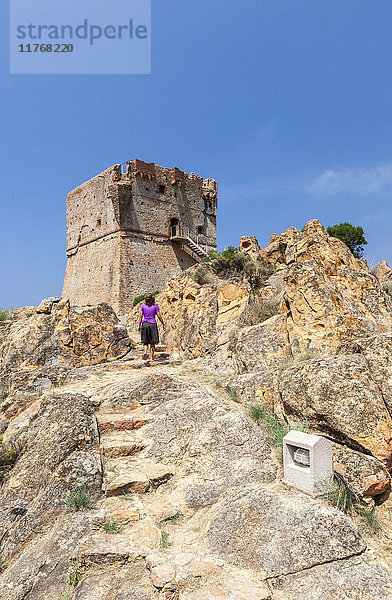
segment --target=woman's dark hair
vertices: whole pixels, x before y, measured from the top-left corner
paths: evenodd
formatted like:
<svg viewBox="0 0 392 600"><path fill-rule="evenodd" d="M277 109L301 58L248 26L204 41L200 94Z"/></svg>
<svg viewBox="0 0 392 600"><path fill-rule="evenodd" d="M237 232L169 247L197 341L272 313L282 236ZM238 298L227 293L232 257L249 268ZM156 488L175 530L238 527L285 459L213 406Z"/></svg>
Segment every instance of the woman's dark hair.
<svg viewBox="0 0 392 600"><path fill-rule="evenodd" d="M150 293L145 295L145 304L149 306L151 306L155 304L155 299L153 295L153 294Z"/></svg>

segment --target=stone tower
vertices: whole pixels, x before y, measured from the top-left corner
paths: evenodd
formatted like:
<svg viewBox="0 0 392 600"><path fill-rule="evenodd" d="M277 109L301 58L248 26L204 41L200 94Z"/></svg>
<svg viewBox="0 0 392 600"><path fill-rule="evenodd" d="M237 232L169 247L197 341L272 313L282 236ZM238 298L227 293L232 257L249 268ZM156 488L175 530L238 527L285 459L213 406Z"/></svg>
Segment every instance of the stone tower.
<svg viewBox="0 0 392 600"><path fill-rule="evenodd" d="M70 299L73 305L95 304L106 301L120 314L125 314L131 306L134 298L149 291L162 290L168 280L199 261L207 251L216 247L217 183L212 179L204 180L197 175L185 173L176 168L165 168L138 160L127 162L124 170L121 165L114 165L69 193L67 197L67 263L62 296Z"/></svg>

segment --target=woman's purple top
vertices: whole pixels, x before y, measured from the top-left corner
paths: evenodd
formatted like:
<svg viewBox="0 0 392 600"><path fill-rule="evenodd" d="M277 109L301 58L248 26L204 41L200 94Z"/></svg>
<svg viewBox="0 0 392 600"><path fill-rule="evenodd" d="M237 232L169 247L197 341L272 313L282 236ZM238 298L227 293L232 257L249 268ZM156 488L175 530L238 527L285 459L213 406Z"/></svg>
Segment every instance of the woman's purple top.
<svg viewBox="0 0 392 600"><path fill-rule="evenodd" d="M143 322L152 323L156 323L155 315L159 312L159 306L156 304L149 306L145 304L144 303L141 307L141 311L143 314L142 324Z"/></svg>

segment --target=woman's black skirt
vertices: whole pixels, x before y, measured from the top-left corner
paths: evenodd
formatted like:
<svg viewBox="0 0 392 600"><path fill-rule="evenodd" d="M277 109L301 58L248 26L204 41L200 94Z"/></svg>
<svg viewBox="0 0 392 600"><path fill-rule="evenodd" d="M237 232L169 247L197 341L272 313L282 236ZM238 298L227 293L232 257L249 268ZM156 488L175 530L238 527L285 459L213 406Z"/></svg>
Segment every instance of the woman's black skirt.
<svg viewBox="0 0 392 600"><path fill-rule="evenodd" d="M146 345L153 344L159 344L159 337L157 324L147 322L143 322L141 328L141 340L142 344Z"/></svg>

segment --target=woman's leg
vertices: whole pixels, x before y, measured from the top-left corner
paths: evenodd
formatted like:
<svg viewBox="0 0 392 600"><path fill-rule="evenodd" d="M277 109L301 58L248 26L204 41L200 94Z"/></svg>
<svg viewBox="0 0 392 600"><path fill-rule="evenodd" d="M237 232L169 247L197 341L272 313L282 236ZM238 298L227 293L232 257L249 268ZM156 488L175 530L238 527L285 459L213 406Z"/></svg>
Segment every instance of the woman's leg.
<svg viewBox="0 0 392 600"><path fill-rule="evenodd" d="M150 358L153 362L154 359L155 351L155 344L153 343L151 344L150 345Z"/></svg>
<svg viewBox="0 0 392 600"><path fill-rule="evenodd" d="M141 343L143 344L143 348L144 350L142 358L145 360L148 358L148 334L145 323L142 323L141 328Z"/></svg>

